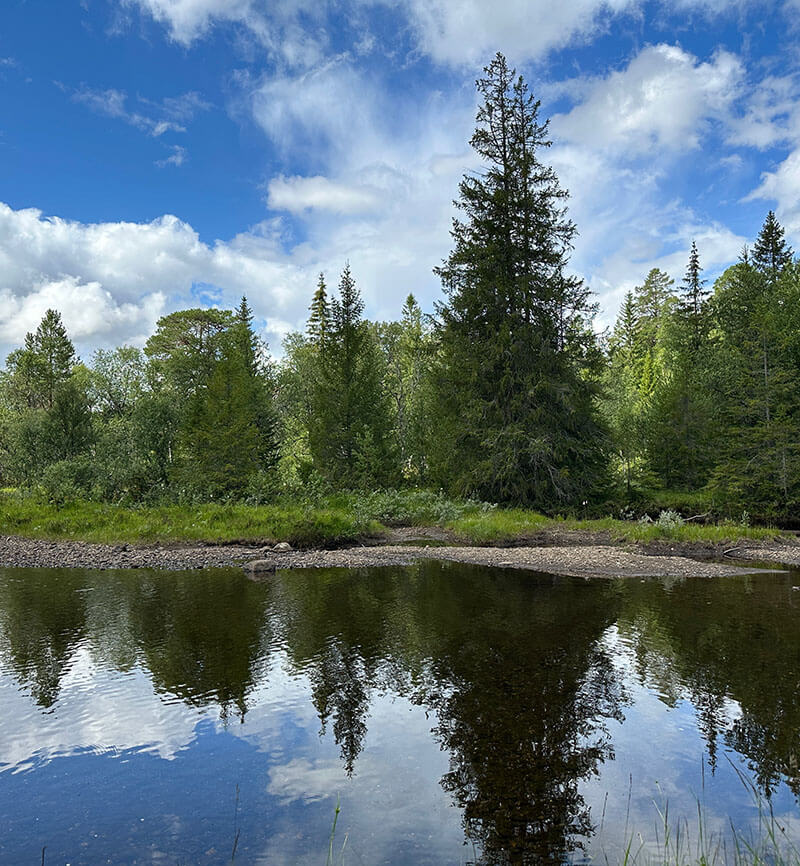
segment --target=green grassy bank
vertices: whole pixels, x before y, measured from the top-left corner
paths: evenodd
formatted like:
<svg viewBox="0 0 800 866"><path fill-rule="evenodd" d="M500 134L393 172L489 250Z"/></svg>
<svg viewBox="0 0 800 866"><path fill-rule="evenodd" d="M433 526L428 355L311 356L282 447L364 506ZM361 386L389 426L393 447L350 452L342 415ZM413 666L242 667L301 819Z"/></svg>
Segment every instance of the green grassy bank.
<svg viewBox="0 0 800 866"><path fill-rule="evenodd" d="M671 510L652 520L554 518L523 509L501 508L484 503L452 500L429 490L337 494L308 503L284 501L271 505L217 504L141 506L133 507L80 501L58 506L12 491L0 492L0 533L36 538L78 540L112 543L193 542L242 542L263 543L287 540L296 547L339 546L379 536L390 526L439 527L459 542L476 544L505 544L520 541L542 532L595 531L616 541L643 542L665 539L687 542L719 543L744 539L765 540L781 536L776 529L750 527L734 522L705 523L685 522Z"/></svg>

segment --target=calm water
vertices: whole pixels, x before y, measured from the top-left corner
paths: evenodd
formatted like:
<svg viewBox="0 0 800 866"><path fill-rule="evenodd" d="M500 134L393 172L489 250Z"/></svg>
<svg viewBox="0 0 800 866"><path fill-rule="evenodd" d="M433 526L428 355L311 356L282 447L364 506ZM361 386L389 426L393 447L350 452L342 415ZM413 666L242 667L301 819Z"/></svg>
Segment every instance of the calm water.
<svg viewBox="0 0 800 866"><path fill-rule="evenodd" d="M40 864L44 845L47 864L228 863L236 842L236 864L324 863L336 804L341 806L334 847L348 864L613 862L634 831L655 845L659 808L696 826L697 798L703 800L706 830L724 834L728 815L743 828L756 819L757 807L738 774L753 781L781 819L795 820L800 782L800 575L782 573L739 579L667 581L581 580L443 564L420 564L411 568L285 572L259 585L232 571L185 573L3 570L0 580L0 864Z"/></svg>

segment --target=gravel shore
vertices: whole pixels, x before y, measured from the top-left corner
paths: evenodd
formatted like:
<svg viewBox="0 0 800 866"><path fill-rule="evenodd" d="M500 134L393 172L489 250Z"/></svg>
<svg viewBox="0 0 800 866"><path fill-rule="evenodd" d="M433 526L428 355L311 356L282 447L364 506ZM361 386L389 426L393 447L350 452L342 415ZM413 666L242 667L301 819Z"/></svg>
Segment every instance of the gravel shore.
<svg viewBox="0 0 800 866"><path fill-rule="evenodd" d="M244 566L258 560L262 571L253 575L262 580L271 569L332 567L405 566L421 559L432 559L491 566L516 568L583 577L604 576L642 577L721 576L749 573L754 570L731 564L696 560L686 556L650 555L619 546L605 545L573 545L514 547L413 546L401 545L363 546L337 550L275 551L271 548L239 546L181 545L157 546L105 545L82 542L52 542L0 535L0 567L68 567L92 569L116 569L139 568L175 570ZM759 548L736 551L737 558L800 563L799 547L774 549Z"/></svg>

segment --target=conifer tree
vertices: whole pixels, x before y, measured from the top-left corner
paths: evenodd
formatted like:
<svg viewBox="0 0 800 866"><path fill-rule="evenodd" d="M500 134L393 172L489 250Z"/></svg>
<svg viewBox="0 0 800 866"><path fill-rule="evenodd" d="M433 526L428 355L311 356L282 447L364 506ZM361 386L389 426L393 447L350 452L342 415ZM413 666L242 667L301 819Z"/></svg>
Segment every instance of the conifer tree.
<svg viewBox="0 0 800 866"><path fill-rule="evenodd" d="M309 308L310 313L307 325L307 335L314 344L321 346L325 341L329 327L329 319L330 313L324 274L320 273L316 290Z"/></svg>
<svg viewBox="0 0 800 866"><path fill-rule="evenodd" d="M699 253L694 239L691 246L689 259L684 279L682 283L682 295L679 302L678 310L687 323L693 351L697 350L705 336L707 318L704 314L704 304L711 292L705 288L706 280L701 277L702 268L700 264Z"/></svg>
<svg viewBox="0 0 800 866"><path fill-rule="evenodd" d="M540 103L529 94L526 84L498 53L476 84L481 100L471 144L485 164L482 172L463 177L456 205L463 217L453 221L453 251L437 271L448 300L438 306L442 353L437 392L442 414L434 455L438 476L455 491L491 499L553 508L585 499L601 477L603 433L594 405L593 375L583 375L580 367L595 356L594 336L586 325L593 311L585 285L565 272L576 226L564 215L565 195L552 168L541 162L540 151L550 145L546 123L539 120Z"/></svg>
<svg viewBox="0 0 800 866"><path fill-rule="evenodd" d="M308 437L309 447L317 470L332 483L349 488L373 484L386 484L396 477L389 410L381 378L382 366L376 343L362 318L364 303L347 264L341 276L338 296L331 299L328 335L318 348L316 363L316 381L312 389Z"/></svg>
<svg viewBox="0 0 800 866"><path fill-rule="evenodd" d="M8 356L6 389L12 402L20 408L51 408L54 404L58 390L69 378L77 359L73 345L63 324L60 313L48 308L35 332L26 334L23 348L15 350Z"/></svg>
<svg viewBox="0 0 800 866"><path fill-rule="evenodd" d="M664 311L665 306L673 295L672 289L674 282L667 273L657 268L653 268L649 272L642 286L637 286L634 293L636 312L642 320L657 321Z"/></svg>
<svg viewBox="0 0 800 866"><path fill-rule="evenodd" d="M629 291L625 296L614 328L611 345L613 350L624 351L632 363L634 354L636 353L639 333L639 326L636 303L633 293Z"/></svg>
<svg viewBox="0 0 800 866"><path fill-rule="evenodd" d="M753 250L753 264L757 270L765 276L770 283L774 283L780 273L793 260L793 250L787 244L784 237L784 229L778 222L773 211L770 210L760 231Z"/></svg>
<svg viewBox="0 0 800 866"><path fill-rule="evenodd" d="M263 472L270 471L274 468L278 458L279 438L278 430L279 422L275 402L276 378L273 364L269 358L269 352L267 344L257 336L253 328L253 311L244 295L235 313L235 321L231 331L234 352L238 352L247 375L257 434L258 469Z"/></svg>

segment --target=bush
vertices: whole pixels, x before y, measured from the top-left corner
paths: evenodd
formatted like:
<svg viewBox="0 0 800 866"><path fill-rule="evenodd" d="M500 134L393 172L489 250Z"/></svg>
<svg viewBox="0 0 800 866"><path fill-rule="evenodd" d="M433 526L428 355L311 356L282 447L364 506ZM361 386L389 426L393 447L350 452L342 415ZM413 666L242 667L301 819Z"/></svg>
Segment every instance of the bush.
<svg viewBox="0 0 800 866"><path fill-rule="evenodd" d="M41 492L49 503L60 506L88 497L94 483L94 472L91 461L88 457L81 456L49 464L43 469L36 489Z"/></svg>

